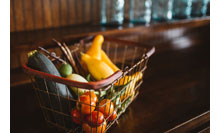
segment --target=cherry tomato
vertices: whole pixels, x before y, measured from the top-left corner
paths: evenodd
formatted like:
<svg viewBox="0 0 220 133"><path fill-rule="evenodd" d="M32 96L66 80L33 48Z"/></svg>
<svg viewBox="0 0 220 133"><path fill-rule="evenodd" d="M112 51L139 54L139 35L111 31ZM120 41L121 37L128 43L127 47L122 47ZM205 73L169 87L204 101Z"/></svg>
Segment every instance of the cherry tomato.
<svg viewBox="0 0 220 133"><path fill-rule="evenodd" d="M99 111L100 112L96 111L93 111L91 115L87 115L85 119L86 119L87 123L92 126L99 126L103 123L104 119L104 117L103 113Z"/></svg>
<svg viewBox="0 0 220 133"><path fill-rule="evenodd" d="M77 108L80 113L80 110L82 114L88 114L92 113L95 109L96 104L92 99L90 102L90 97L87 95L81 95L78 100L77 103Z"/></svg>
<svg viewBox="0 0 220 133"><path fill-rule="evenodd" d="M96 127L92 127L86 123L83 123L82 127L85 133L91 133L91 129L93 133L96 133ZM97 133L104 133L106 128L106 126L107 124L105 119L101 125L97 127Z"/></svg>
<svg viewBox="0 0 220 133"><path fill-rule="evenodd" d="M81 124L80 118L81 119L83 119L83 116L79 114L81 113L76 109L75 109L73 110L72 110L71 114L73 122L77 124Z"/></svg>
<svg viewBox="0 0 220 133"><path fill-rule="evenodd" d="M114 121L115 120L117 116L117 112L115 111L113 111L113 112L109 118L108 122L109 121Z"/></svg>
<svg viewBox="0 0 220 133"><path fill-rule="evenodd" d="M86 92L82 95L88 95L90 97L91 95L91 100L95 102L95 103L98 102L98 99L95 93L93 92L95 91L90 91Z"/></svg>
<svg viewBox="0 0 220 133"><path fill-rule="evenodd" d="M114 109L114 104L108 99L104 99L100 102L99 107L99 111L103 113L105 118L106 118L111 114L113 113Z"/></svg>

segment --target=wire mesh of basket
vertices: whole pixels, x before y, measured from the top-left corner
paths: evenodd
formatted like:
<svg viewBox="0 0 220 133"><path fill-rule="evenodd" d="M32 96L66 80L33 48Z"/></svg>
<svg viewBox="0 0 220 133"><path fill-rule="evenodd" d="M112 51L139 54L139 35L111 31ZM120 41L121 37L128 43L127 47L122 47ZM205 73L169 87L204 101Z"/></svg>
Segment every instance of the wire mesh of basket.
<svg viewBox="0 0 220 133"><path fill-rule="evenodd" d="M108 78L99 81L95 81L92 77L90 82L86 83L79 82L60 77L39 71L29 67L25 64L23 66L24 70L30 77L41 109L46 122L50 125L57 127L64 130L66 132L105 132L117 121L121 114L125 112L127 107L132 103L139 93L139 89L143 81L143 76L146 69L149 58L155 51L155 47L148 48L144 45L134 42L105 37L105 40L102 46L102 48L106 53L113 63L117 65L121 70L116 72ZM80 61L80 52L86 52L90 46L92 41L93 37L88 37L83 39L78 43L69 46L78 61L76 65L80 71L79 74L85 77L88 75L88 72L82 68L82 65ZM48 82L51 82L65 85L66 91L67 93L69 89L71 94L66 96L63 96L58 93L50 92L49 89ZM100 124L97 117L96 123L88 122L86 118L92 119L92 112L96 111L98 116L104 113L104 121ZM86 103L79 100L81 95L80 92L82 89L86 92L88 92L89 96L89 102ZM94 105L92 102L92 92L94 92L98 99ZM77 109L79 113L78 117L73 116L71 112L75 109ZM59 62L53 59L51 59L56 66L59 65ZM115 119L112 119L114 111L118 113ZM41 80L43 84L39 84L38 80ZM61 59L63 56L62 54L58 55ZM87 113L85 115L85 111L82 109L87 109ZM75 87L75 92L71 91Z"/></svg>

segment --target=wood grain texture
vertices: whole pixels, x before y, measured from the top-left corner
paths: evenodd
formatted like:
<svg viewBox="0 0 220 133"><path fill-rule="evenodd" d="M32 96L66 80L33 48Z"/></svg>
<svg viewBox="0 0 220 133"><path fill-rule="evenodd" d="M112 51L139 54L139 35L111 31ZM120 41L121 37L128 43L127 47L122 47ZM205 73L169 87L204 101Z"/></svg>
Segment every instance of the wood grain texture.
<svg viewBox="0 0 220 133"><path fill-rule="evenodd" d="M96 15L95 19L96 17L95 22L99 22L100 20L100 18L101 14L100 16L101 12L101 0L96 0L96 5L95 3L94 8L96 9L95 13Z"/></svg>
<svg viewBox="0 0 220 133"><path fill-rule="evenodd" d="M11 5L10 6L10 30L11 32L18 31L24 31L40 29L55 27L61 27L69 25L75 25L89 23L95 24L99 24L101 11L101 0L10 0ZM129 5L128 7L128 0L126 0L125 3L125 17L127 17Z"/></svg>
<svg viewBox="0 0 220 133"><path fill-rule="evenodd" d="M68 4L69 11L68 9L69 14L68 12L69 16L68 14L69 18L68 17L69 20L69 24L76 24L76 14L74 4L75 6L75 0L67 0Z"/></svg>
<svg viewBox="0 0 220 133"><path fill-rule="evenodd" d="M15 31L15 25L14 12L14 1L12 0L10 0L10 31L13 31L11 32Z"/></svg>
<svg viewBox="0 0 220 133"><path fill-rule="evenodd" d="M83 22L82 19L83 21L83 13L84 7L82 6L83 4L82 0L79 1L77 0L75 2L76 6L75 4L76 11L76 15L77 21L76 19L77 23L78 24L79 24Z"/></svg>
<svg viewBox="0 0 220 133"><path fill-rule="evenodd" d="M43 17L42 2L42 0L33 0L33 14L35 29L40 29L44 27L43 20L44 20Z"/></svg>
<svg viewBox="0 0 220 133"><path fill-rule="evenodd" d="M84 18L83 16L84 19L82 20L86 23L90 22L91 18L90 9L91 5L90 7L91 3L91 1L89 0L83 0L84 3L83 4L84 9L83 12L84 10L83 14Z"/></svg>
<svg viewBox="0 0 220 133"><path fill-rule="evenodd" d="M44 27L47 28L51 27L52 26L52 22L51 15L52 17L51 12L51 11L49 7L50 7L50 0L42 0L43 4L42 2L43 13Z"/></svg>
<svg viewBox="0 0 220 133"><path fill-rule="evenodd" d="M171 129L165 132L166 133L181 132L200 132L204 130L208 130L206 128L210 126L210 111L208 111L191 119L178 125Z"/></svg>
<svg viewBox="0 0 220 133"><path fill-rule="evenodd" d="M61 12L60 14L60 8L61 4L60 6L60 0L50 0L51 4L51 8L50 6L51 10L50 9L52 16L51 15L52 22L54 27L56 27L60 26L61 21L60 16Z"/></svg>
<svg viewBox="0 0 220 133"><path fill-rule="evenodd" d="M24 0L24 4L23 2L24 6L24 10L23 8L24 11L25 27L26 30L30 30L34 29L34 23L33 8L33 0Z"/></svg>
<svg viewBox="0 0 220 133"><path fill-rule="evenodd" d="M93 5L97 4L97 2L96 4L97 0L91 0L91 11L90 15L93 17L91 19L93 23L94 21L95 23L97 14L96 11L96 7Z"/></svg>
<svg viewBox="0 0 220 133"><path fill-rule="evenodd" d="M66 10L67 17L66 21L67 19L66 25L70 25L71 24L70 21L70 11L68 10L72 10L70 8L70 0L66 0L66 4L67 12Z"/></svg>
<svg viewBox="0 0 220 133"><path fill-rule="evenodd" d="M67 1L68 0L60 0L60 5L61 9L60 10L61 14L60 17L61 21L61 25L59 26L63 26L68 25L68 20L69 22L68 18L67 14L68 15Z"/></svg>
<svg viewBox="0 0 220 133"><path fill-rule="evenodd" d="M16 21L16 30L19 30L17 31L21 30L25 30L25 26L23 25L25 25L25 21L23 11L23 0L14 0L15 15L14 13Z"/></svg>

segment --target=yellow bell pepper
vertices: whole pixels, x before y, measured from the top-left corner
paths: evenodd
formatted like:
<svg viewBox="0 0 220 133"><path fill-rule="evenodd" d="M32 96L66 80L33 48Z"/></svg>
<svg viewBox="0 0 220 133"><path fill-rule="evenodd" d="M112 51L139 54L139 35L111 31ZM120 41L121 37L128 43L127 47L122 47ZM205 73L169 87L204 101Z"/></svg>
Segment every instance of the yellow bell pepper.
<svg viewBox="0 0 220 133"><path fill-rule="evenodd" d="M113 71L115 72L119 70L120 70L116 65L112 63L112 62L103 50L101 50L101 60L103 61L112 68Z"/></svg>
<svg viewBox="0 0 220 133"><path fill-rule="evenodd" d="M101 35L97 35L94 39L91 46L86 53L87 54L96 59L101 60L101 51L102 45L104 41L104 37Z"/></svg>
<svg viewBox="0 0 220 133"><path fill-rule="evenodd" d="M87 54L85 54L81 53L82 57L81 55L81 59L87 66L88 70L93 77L97 80L101 80L106 78L113 74L114 72L105 62L98 60L94 58L93 58Z"/></svg>
<svg viewBox="0 0 220 133"><path fill-rule="evenodd" d="M86 53L87 54L96 59L100 60L104 62L109 66L110 66L113 71L115 72L119 70L120 70L117 66L112 63L112 62L106 54L102 49L102 45L104 41L104 37L101 35L97 35L94 39L91 46Z"/></svg>

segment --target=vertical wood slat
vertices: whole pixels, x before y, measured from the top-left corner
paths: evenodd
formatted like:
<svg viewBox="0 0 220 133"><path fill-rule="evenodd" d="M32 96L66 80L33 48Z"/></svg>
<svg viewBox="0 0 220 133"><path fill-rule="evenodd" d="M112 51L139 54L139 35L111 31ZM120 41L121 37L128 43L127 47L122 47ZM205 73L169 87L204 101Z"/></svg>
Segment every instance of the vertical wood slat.
<svg viewBox="0 0 220 133"><path fill-rule="evenodd" d="M97 1L99 0L91 0L91 13L92 11L91 16L92 16L91 20L93 23L97 23L99 21L98 16L100 16L101 13L97 11L99 11L98 7L99 9L100 6L98 5L102 4L97 2L101 2L101 0Z"/></svg>
<svg viewBox="0 0 220 133"><path fill-rule="evenodd" d="M13 0L10 0L10 31L13 31L11 32L15 31L15 26L14 13L14 5Z"/></svg>
<svg viewBox="0 0 220 133"><path fill-rule="evenodd" d="M49 4L51 4L50 9L52 16L52 18L53 26L56 27L60 26L60 3L59 5L60 0L50 0L51 3Z"/></svg>
<svg viewBox="0 0 220 133"><path fill-rule="evenodd" d="M85 22L86 18L85 13L86 8L85 5L85 3L86 5L85 0L81 0L82 4L81 2L81 8L80 9L82 13L82 18L81 16L82 21L81 19L82 23Z"/></svg>
<svg viewBox="0 0 220 133"><path fill-rule="evenodd" d="M76 24L76 17L75 13L76 15L75 9L74 5L75 7L75 0L68 0L68 2L69 6L68 4L69 11L68 9L69 13L68 12L69 16L69 24L71 25L72 24Z"/></svg>
<svg viewBox="0 0 220 133"><path fill-rule="evenodd" d="M67 0L60 0L61 2L60 1L61 11L61 16L60 14L61 21L61 25L59 26L64 26L68 24L67 20L68 22L67 15L68 14L67 10L68 12L67 7Z"/></svg>
<svg viewBox="0 0 220 133"><path fill-rule="evenodd" d="M96 13L95 11L96 17L95 21L98 22L100 21L101 7L101 0L96 0L96 4L95 2L96 5L94 6L96 9Z"/></svg>
<svg viewBox="0 0 220 133"><path fill-rule="evenodd" d="M76 7L77 11L76 9L77 19L77 24L79 24L83 22L82 19L83 21L83 16L82 12L83 14L82 10L84 9L82 6L83 3L82 0L77 0L75 1Z"/></svg>
<svg viewBox="0 0 220 133"><path fill-rule="evenodd" d="M66 0L66 3L67 7L66 5L67 11L66 15L67 14L66 22L67 20L66 24L69 25L70 25L70 10L69 12L70 8L70 4L69 6L70 1L68 0Z"/></svg>
<svg viewBox="0 0 220 133"><path fill-rule="evenodd" d="M89 6L89 14L88 12L90 22L93 22L92 16L93 18L92 13L93 1L94 0L90 0L90 2L88 6Z"/></svg>
<svg viewBox="0 0 220 133"><path fill-rule="evenodd" d="M23 10L25 22L25 28L26 30L30 30L34 29L34 22L33 9L32 11L33 7L32 8L33 4L32 6L32 0L23 0L23 4L24 8L23 6L24 9Z"/></svg>
<svg viewBox="0 0 220 133"><path fill-rule="evenodd" d="M90 10L91 0L83 0L84 2L84 6L83 4L84 10L84 23L86 23L90 22L90 18L91 18L90 14Z"/></svg>
<svg viewBox="0 0 220 133"><path fill-rule="evenodd" d="M52 17L50 7L50 0L42 0L43 4L42 2L43 13L43 17L44 23L45 28L48 28L52 26L52 20L51 15Z"/></svg>
<svg viewBox="0 0 220 133"><path fill-rule="evenodd" d="M16 23L16 30L19 30L17 31L21 30L25 30L24 23L25 19L24 21L23 7L23 3L22 5L23 0L14 0L15 15L14 13L15 17Z"/></svg>
<svg viewBox="0 0 220 133"><path fill-rule="evenodd" d="M44 27L43 20L43 14L42 5L42 1L40 0L33 0L33 11L34 21L35 29L40 29Z"/></svg>
<svg viewBox="0 0 220 133"><path fill-rule="evenodd" d="M81 15L78 13L78 9L77 6L78 8L77 0L74 0L74 5L75 11L74 9L75 13L75 20L77 21L75 21L77 25L79 22L79 17L77 17Z"/></svg>
<svg viewBox="0 0 220 133"><path fill-rule="evenodd" d="M11 32L18 31L30 30L47 28L78 24L88 23L89 22L95 23L99 23L100 17L100 4L101 0L10 0L11 4L10 5L10 30Z"/></svg>
<svg viewBox="0 0 220 133"><path fill-rule="evenodd" d="M97 4L97 0L93 0L92 3L93 7L92 5L92 17L93 15L92 21L95 22L96 22L97 17L98 13L97 15L97 9L95 5Z"/></svg>

